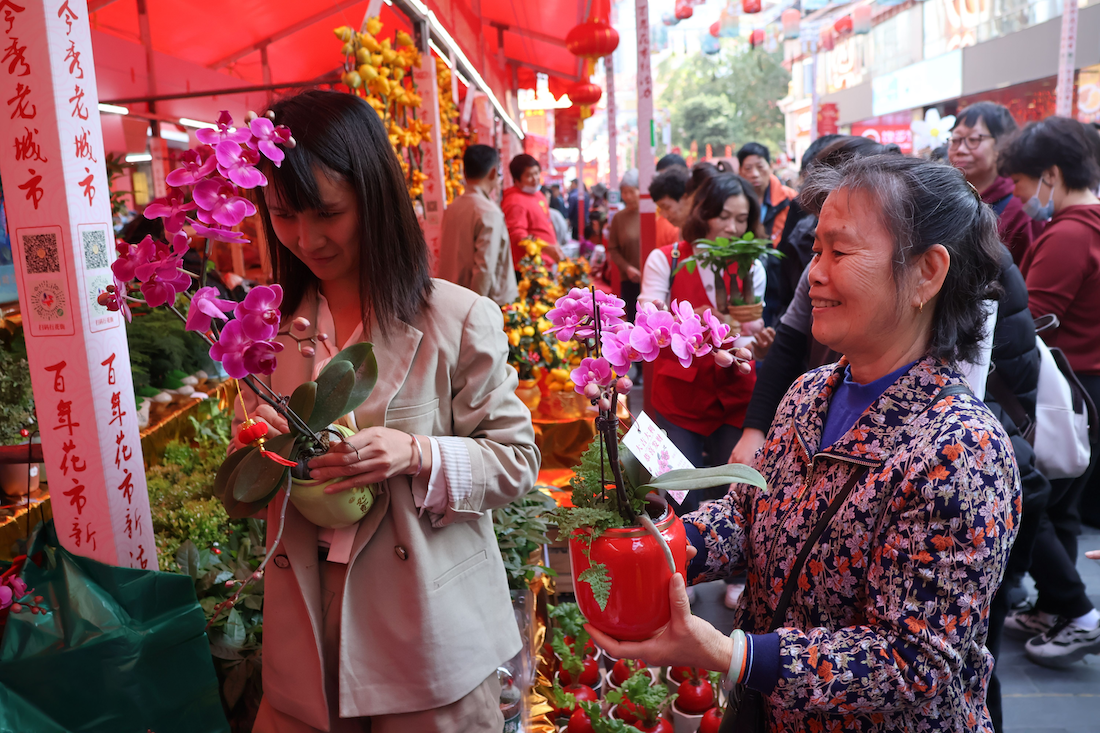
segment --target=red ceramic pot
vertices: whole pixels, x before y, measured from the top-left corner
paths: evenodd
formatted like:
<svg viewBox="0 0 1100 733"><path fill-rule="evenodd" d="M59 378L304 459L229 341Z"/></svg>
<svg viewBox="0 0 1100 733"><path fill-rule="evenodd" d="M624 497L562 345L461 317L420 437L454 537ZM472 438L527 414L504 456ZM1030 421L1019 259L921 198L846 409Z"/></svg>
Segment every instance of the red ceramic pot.
<svg viewBox="0 0 1100 733"><path fill-rule="evenodd" d="M570 539L570 555L573 578L577 578L593 564L603 563L607 567L611 582L610 596L605 609L601 610L587 583L574 580L574 592L581 612L597 629L618 640L635 641L650 638L670 620L668 589L671 574L663 550L655 539L643 527L607 529L591 545L591 560L584 554L585 544L578 539L584 532L578 529ZM664 517L654 523L671 548L677 571L684 576L686 565L686 538L683 523L666 504Z"/></svg>

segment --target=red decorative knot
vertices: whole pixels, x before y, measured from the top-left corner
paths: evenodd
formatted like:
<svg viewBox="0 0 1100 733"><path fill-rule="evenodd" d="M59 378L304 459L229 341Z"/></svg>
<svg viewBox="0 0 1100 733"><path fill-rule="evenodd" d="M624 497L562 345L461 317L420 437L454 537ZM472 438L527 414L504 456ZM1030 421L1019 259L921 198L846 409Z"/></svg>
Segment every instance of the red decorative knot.
<svg viewBox="0 0 1100 733"><path fill-rule="evenodd" d="M258 442L261 446L268 432L269 427L266 423L248 419L240 427L237 434L238 441L243 445L248 445Z"/></svg>
<svg viewBox="0 0 1100 733"><path fill-rule="evenodd" d="M26 429L24 428L19 431L20 436L25 438L30 436L30 432Z"/></svg>

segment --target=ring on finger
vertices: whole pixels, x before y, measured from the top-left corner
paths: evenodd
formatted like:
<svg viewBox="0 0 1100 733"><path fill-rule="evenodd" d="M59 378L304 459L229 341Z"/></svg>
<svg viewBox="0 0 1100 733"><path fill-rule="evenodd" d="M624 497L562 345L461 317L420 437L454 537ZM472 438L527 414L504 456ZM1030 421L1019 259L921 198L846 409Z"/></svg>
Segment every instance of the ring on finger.
<svg viewBox="0 0 1100 733"><path fill-rule="evenodd" d="M354 448L354 451L356 456L357 462L361 461L361 459L358 452L358 448Z"/></svg>

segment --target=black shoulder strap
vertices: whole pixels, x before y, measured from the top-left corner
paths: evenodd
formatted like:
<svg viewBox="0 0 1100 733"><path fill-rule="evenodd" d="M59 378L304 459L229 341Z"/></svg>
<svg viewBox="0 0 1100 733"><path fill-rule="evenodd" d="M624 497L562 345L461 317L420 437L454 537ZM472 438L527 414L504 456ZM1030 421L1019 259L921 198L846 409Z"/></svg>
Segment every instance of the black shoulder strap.
<svg viewBox="0 0 1100 733"><path fill-rule="evenodd" d="M774 631L780 627L784 619L799 578L808 556L817 543L827 526L851 493L855 486L867 471L867 466L861 466L854 471L842 489L834 498L805 541L799 554L791 568L782 594L773 614L768 632ZM973 396L972 392L965 384L953 384L941 389L929 407L930 408L946 397L958 394L968 394Z"/></svg>
<svg viewBox="0 0 1100 733"><path fill-rule="evenodd" d="M1034 445L1035 425L1034 417L1028 413L1014 392L1010 389L1000 373L996 369L988 374L986 384L986 394L996 400L1015 424L1021 435L1029 444Z"/></svg>
<svg viewBox="0 0 1100 733"><path fill-rule="evenodd" d="M671 266L669 279L670 301L671 303L671 291L677 268L680 257L680 242L673 243L673 248L671 252Z"/></svg>

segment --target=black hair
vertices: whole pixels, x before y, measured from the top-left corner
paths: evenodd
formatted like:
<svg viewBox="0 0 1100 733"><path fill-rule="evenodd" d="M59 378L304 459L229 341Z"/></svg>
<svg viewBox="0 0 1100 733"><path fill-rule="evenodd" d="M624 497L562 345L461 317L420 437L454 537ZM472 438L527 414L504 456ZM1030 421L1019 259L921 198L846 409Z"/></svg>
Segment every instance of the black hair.
<svg viewBox="0 0 1100 733"><path fill-rule="evenodd" d="M1072 119L1064 117L1050 117L1039 122L1030 123L1001 150L999 157L999 171L1002 176L1020 174L1038 179L1051 166L1059 166L1066 187L1072 190L1095 189L1100 181L1100 165L1097 161L1097 132Z"/></svg>
<svg viewBox="0 0 1100 733"><path fill-rule="evenodd" d="M818 165L822 165L835 168L839 167L853 158L887 154L901 154L900 148L894 144L884 145L866 137L846 135L837 135L832 143L819 152L811 168Z"/></svg>
<svg viewBox="0 0 1100 733"><path fill-rule="evenodd" d="M719 172L724 173L732 174L736 175L737 173L732 166L732 162L725 159L719 159L715 165Z"/></svg>
<svg viewBox="0 0 1100 733"><path fill-rule="evenodd" d="M537 159L530 155L524 153L514 157L509 164L509 171L513 180L518 184L523 175L529 168L534 167L541 169L540 165Z"/></svg>
<svg viewBox="0 0 1100 733"><path fill-rule="evenodd" d="M496 149L487 145L476 144L468 147L463 155L463 164L466 179L472 181L480 180L484 178L499 165L500 157Z"/></svg>
<svg viewBox="0 0 1100 733"><path fill-rule="evenodd" d="M691 211L682 228L683 237L690 243L707 236L708 220L719 217L728 199L735 196L746 196L749 206L747 230L759 234L761 208L752 186L744 179L736 175L723 173L711 177L700 187L695 195Z"/></svg>
<svg viewBox="0 0 1100 733"><path fill-rule="evenodd" d="M289 126L297 144L292 148L284 148L285 158L280 168L264 160L261 168L270 181L270 189L284 206L294 212L320 209L323 204L315 176L326 175L347 183L355 193L360 233L359 282L362 321L366 327L374 316L383 332L387 332L393 320L411 321L425 305L432 291L428 250L409 195L404 175L379 116L361 97L333 91L311 90L281 100L272 105L276 124ZM283 313L292 314L309 291L320 285L310 269L277 239L264 195L256 196L276 280L284 288Z"/></svg>
<svg viewBox="0 0 1100 733"><path fill-rule="evenodd" d="M716 166L708 162L699 162L694 165L690 172L690 178L685 187L685 194L690 195L694 195L697 190L714 177L721 175Z"/></svg>
<svg viewBox="0 0 1100 733"><path fill-rule="evenodd" d="M656 172L661 172L668 168L677 166L687 169L687 164L685 158L679 154L673 153L669 153L658 160L655 168Z"/></svg>
<svg viewBox="0 0 1100 733"><path fill-rule="evenodd" d="M953 129L961 125L973 128L980 119L996 141L1008 135L1015 133L1019 129L1016 121L1009 110L1005 106L988 101L982 101L973 104L958 113Z"/></svg>
<svg viewBox="0 0 1100 733"><path fill-rule="evenodd" d="M933 162L938 162L946 164L950 164L949 159L949 147L946 143L938 146L932 149L929 154L929 159Z"/></svg>
<svg viewBox="0 0 1100 733"><path fill-rule="evenodd" d="M846 136L835 134L827 134L819 137L812 142L803 153L800 165L800 171L804 176L809 168L810 164L814 162L822 151L836 141Z"/></svg>
<svg viewBox="0 0 1100 733"><path fill-rule="evenodd" d="M838 168L815 164L800 195L800 205L817 216L829 195L838 190L861 191L878 203L880 221L894 237L893 282L901 283L915 259L940 243L950 254L950 267L936 299L928 354L951 364L976 360L984 334L987 315L985 300L999 297L1002 246L998 233L998 217L991 207L983 203L958 168L902 155L890 154L854 158Z"/></svg>
<svg viewBox="0 0 1100 733"><path fill-rule="evenodd" d="M737 158L740 165L743 165L746 158L753 155L761 157L770 164L771 163L770 154L767 147L757 142L748 142L737 152Z"/></svg>
<svg viewBox="0 0 1100 733"><path fill-rule="evenodd" d="M679 202L684 195L686 187L692 176L685 167L675 166L657 174L652 180L648 190L652 200L656 202L667 197Z"/></svg>

